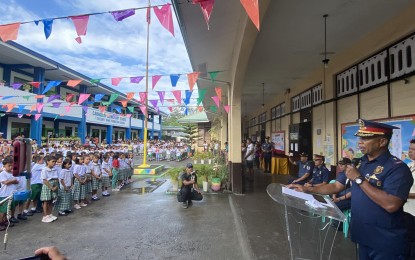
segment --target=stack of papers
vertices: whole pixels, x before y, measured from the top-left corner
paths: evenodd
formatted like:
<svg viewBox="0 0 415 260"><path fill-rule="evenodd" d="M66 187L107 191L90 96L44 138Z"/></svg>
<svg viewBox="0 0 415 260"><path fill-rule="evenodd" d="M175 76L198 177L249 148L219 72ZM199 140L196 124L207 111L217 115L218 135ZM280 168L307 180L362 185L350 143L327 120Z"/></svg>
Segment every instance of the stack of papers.
<svg viewBox="0 0 415 260"><path fill-rule="evenodd" d="M295 191L295 190L284 187L282 187L282 193L287 195L291 196L305 200L305 204L313 208L320 208L333 207L331 203L327 201L327 199L323 197L320 198L323 198L326 202L327 203L323 203L316 200L314 196L318 196L320 195L316 195L308 194L303 192Z"/></svg>

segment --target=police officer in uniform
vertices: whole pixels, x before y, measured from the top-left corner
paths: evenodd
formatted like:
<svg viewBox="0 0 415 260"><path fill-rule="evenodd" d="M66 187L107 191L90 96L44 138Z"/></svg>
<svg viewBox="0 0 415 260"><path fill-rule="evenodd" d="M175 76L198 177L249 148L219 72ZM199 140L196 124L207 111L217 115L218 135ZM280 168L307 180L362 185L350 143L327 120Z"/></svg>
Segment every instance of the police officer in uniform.
<svg viewBox="0 0 415 260"><path fill-rule="evenodd" d="M306 153L302 152L301 154L300 152L300 159L299 161L295 161L293 156L290 153L289 161L294 165L298 165L298 178L294 179L288 183L293 183L303 185L307 182L312 174L314 164L313 166L312 162L308 161L308 156Z"/></svg>
<svg viewBox="0 0 415 260"><path fill-rule="evenodd" d="M265 168L264 173L270 173L271 171L271 162L273 145L272 144L270 141L270 137L268 136L267 135L266 140L262 145L263 156L264 160L264 164Z"/></svg>
<svg viewBox="0 0 415 260"><path fill-rule="evenodd" d="M312 173L312 179L308 181L308 182L303 185L308 186L318 186L328 184L330 172L325 165L325 157L321 155L317 154L314 154L314 167Z"/></svg>
<svg viewBox="0 0 415 260"><path fill-rule="evenodd" d="M351 189L352 195L351 212L352 210L351 227L352 240L358 244L359 260L390 260L407 259L408 251L408 243L407 230L404 225L404 215L403 206L407 199L411 187L414 181L409 167L398 158L390 154L388 147L394 130L399 128L390 125L359 119L359 129L355 135L359 137L358 145L364 155L356 167L349 165L346 170L346 176L352 183ZM345 188L347 181L345 178L335 183L318 187L308 187L296 185L291 186L300 191L325 194L337 193Z"/></svg>

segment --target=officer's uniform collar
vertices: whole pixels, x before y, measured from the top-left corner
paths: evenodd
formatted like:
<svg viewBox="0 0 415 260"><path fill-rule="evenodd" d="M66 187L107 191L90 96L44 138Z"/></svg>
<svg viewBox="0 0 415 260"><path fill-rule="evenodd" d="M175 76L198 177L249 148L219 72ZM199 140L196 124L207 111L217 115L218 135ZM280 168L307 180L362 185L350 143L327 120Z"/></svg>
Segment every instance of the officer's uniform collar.
<svg viewBox="0 0 415 260"><path fill-rule="evenodd" d="M379 162L381 165L385 165L383 164L389 159L391 155L389 150L386 151L371 161L369 161L368 156L366 155L363 156L362 159L364 158L364 160L370 162L375 161Z"/></svg>

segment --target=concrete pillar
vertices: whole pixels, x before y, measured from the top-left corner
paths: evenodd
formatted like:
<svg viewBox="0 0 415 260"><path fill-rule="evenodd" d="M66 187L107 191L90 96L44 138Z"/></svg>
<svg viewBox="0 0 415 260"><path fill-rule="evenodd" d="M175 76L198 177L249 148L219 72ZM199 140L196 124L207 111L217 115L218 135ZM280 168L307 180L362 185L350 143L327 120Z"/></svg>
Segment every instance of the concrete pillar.
<svg viewBox="0 0 415 260"><path fill-rule="evenodd" d="M32 116L31 121L30 134L30 138L32 139L36 139L38 144L41 145L42 141L41 136L42 138L42 130L43 118L41 117L37 120L36 121L34 116ZM34 68L34 81L37 82L44 82L45 78L45 70L46 69L38 67ZM41 95L44 89L44 85L40 84L39 88L33 88L33 93ZM37 103L38 102L42 102L43 104L43 99L38 99Z"/></svg>
<svg viewBox="0 0 415 260"><path fill-rule="evenodd" d="M11 139L11 135L9 138L7 130L8 126L8 118L10 118L6 115L5 115L1 117L0 118L0 132L4 133L2 134L3 138L7 139Z"/></svg>
<svg viewBox="0 0 415 260"><path fill-rule="evenodd" d="M131 127L130 127L126 129L125 138L127 140L131 140Z"/></svg>
<svg viewBox="0 0 415 260"><path fill-rule="evenodd" d="M107 144L111 144L113 140L112 141L113 127L112 125L108 125L107 128L106 136Z"/></svg>

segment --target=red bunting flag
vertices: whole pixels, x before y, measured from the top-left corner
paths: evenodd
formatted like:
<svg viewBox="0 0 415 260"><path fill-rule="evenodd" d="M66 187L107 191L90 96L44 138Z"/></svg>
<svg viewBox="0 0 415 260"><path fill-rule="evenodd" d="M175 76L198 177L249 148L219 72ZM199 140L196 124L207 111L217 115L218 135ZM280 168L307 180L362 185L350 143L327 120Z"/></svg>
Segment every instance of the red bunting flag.
<svg viewBox="0 0 415 260"><path fill-rule="evenodd" d="M76 86L82 82L82 80L70 80L67 82L67 86L71 87L75 87Z"/></svg>
<svg viewBox="0 0 415 260"><path fill-rule="evenodd" d="M155 75L153 76L152 77L152 89L156 88L155 87L155 86L160 79L161 77L161 75Z"/></svg>
<svg viewBox="0 0 415 260"><path fill-rule="evenodd" d="M203 106L198 106L198 111L201 112L203 111Z"/></svg>
<svg viewBox="0 0 415 260"><path fill-rule="evenodd" d="M199 1L200 6L204 17L207 24L208 29L209 31L209 21L213 8L215 1L216 0L205 0L203 1Z"/></svg>
<svg viewBox="0 0 415 260"><path fill-rule="evenodd" d="M173 112L173 108L172 107L168 107L169 111L172 112Z"/></svg>
<svg viewBox="0 0 415 260"><path fill-rule="evenodd" d="M188 74L187 74L189 86L190 90L192 91L195 84L198 78L199 74L199 72L193 72Z"/></svg>
<svg viewBox="0 0 415 260"><path fill-rule="evenodd" d="M174 90L176 91L172 91L172 92L174 96L180 105L181 103L181 91L179 90Z"/></svg>
<svg viewBox="0 0 415 260"><path fill-rule="evenodd" d="M10 40L16 40L17 38L20 25L20 23L12 23L14 24L2 25L0 27L0 38L4 41L2 42L6 42Z"/></svg>
<svg viewBox="0 0 415 260"><path fill-rule="evenodd" d="M103 113L105 112L107 107L105 106L99 106L98 108L102 114Z"/></svg>
<svg viewBox="0 0 415 260"><path fill-rule="evenodd" d="M249 17L259 31L260 29L259 13L259 9L258 0L240 0L240 1Z"/></svg>
<svg viewBox="0 0 415 260"><path fill-rule="evenodd" d="M27 83L33 86L33 87L38 88L40 87L41 82L29 82Z"/></svg>
<svg viewBox="0 0 415 260"><path fill-rule="evenodd" d="M222 89L219 87L217 87L216 86L215 91L219 99L219 101L222 101Z"/></svg>
<svg viewBox="0 0 415 260"><path fill-rule="evenodd" d="M44 95L35 95L35 99L41 99L45 97Z"/></svg>
<svg viewBox="0 0 415 260"><path fill-rule="evenodd" d="M128 100L123 100L119 102L121 103L123 107L127 107Z"/></svg>
<svg viewBox="0 0 415 260"><path fill-rule="evenodd" d="M172 4L168 3L164 5L163 5L160 9L156 6L153 7L154 12L160 22L162 26L166 29L174 36L174 28L172 16L171 5Z"/></svg>
<svg viewBox="0 0 415 260"><path fill-rule="evenodd" d="M122 78L118 77L120 78L112 78L111 81L112 85L117 86L119 86L117 85L121 82Z"/></svg>
<svg viewBox="0 0 415 260"><path fill-rule="evenodd" d="M78 105L82 104L84 101L88 99L91 94L80 94L78 102Z"/></svg>

